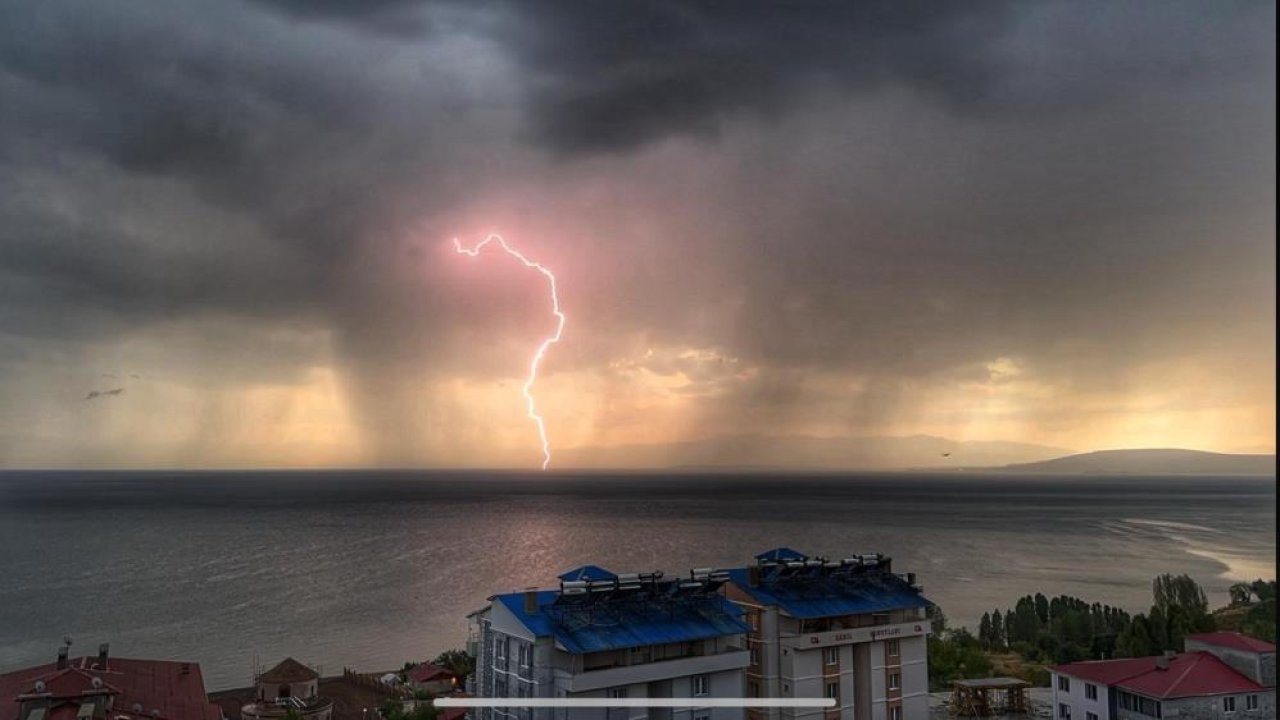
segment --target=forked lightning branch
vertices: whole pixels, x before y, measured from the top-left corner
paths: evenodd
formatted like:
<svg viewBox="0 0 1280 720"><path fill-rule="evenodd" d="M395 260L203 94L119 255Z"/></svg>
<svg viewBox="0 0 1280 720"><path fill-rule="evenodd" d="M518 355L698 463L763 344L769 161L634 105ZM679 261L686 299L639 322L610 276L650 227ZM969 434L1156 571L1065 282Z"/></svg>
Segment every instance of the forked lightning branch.
<svg viewBox="0 0 1280 720"><path fill-rule="evenodd" d="M549 348L561 339L567 316L561 311L555 275L550 269L539 263L529 259L510 245L500 235L491 233L472 248L465 248L456 238L453 240L456 252L476 258L487 245L496 244L510 256L521 262L524 266L535 270L545 277L548 283L552 314L556 319L555 331L541 342L536 349L530 361L528 374L522 390L528 416L536 425L541 443L543 458L541 468L546 471L551 461L551 448L543 417L538 411L535 398L532 391L537 378L539 367Z"/></svg>

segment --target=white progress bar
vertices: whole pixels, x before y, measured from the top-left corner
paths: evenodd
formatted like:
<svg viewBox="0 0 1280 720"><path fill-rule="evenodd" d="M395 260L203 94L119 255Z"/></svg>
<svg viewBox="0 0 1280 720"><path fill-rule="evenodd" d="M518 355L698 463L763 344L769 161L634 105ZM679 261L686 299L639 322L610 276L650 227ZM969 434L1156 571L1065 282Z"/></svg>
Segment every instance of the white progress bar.
<svg viewBox="0 0 1280 720"><path fill-rule="evenodd" d="M459 698L448 697L433 699L436 707L505 708L731 708L831 708L836 706L835 698L475 698L471 697Z"/></svg>

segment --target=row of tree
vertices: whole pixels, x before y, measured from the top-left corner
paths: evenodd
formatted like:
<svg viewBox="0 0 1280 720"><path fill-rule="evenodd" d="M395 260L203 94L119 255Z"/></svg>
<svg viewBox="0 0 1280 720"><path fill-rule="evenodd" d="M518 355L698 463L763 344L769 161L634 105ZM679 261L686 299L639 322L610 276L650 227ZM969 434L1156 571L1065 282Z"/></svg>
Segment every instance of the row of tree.
<svg viewBox="0 0 1280 720"><path fill-rule="evenodd" d="M1157 654L1165 650L1181 650L1186 634L1213 630L1214 623L1203 589L1189 576L1164 574L1153 579L1153 604L1149 612L1132 617L1122 609L1065 595L1049 598L1040 593L1020 598L1012 609L985 613L980 621L977 638L982 647L989 650L1014 650L1029 660L1059 663L1115 657L1132 657Z"/></svg>

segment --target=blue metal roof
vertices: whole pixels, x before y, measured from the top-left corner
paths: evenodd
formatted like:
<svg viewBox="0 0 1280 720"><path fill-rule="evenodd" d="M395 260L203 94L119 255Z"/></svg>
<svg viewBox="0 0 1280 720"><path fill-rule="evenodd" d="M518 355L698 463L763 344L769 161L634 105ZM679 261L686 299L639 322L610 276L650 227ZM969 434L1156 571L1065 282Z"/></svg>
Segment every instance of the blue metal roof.
<svg viewBox="0 0 1280 720"><path fill-rule="evenodd" d="M591 613L568 614L554 604L561 593L556 590L537 591L537 612L531 615L525 611L525 593L519 592L495 596L493 600L501 603L537 637L552 637L568 651L575 654L698 640L749 632L749 628L741 619L742 611L718 594L700 598L687 598L678 603L606 602L594 605Z"/></svg>
<svg viewBox="0 0 1280 720"><path fill-rule="evenodd" d="M789 547L780 547L766 551L755 556L755 560L762 560L782 562L794 561L798 560L802 561L807 559L807 556Z"/></svg>
<svg viewBox="0 0 1280 720"><path fill-rule="evenodd" d="M931 603L898 576L886 573L869 577L864 585L853 584L807 583L785 580L761 580L752 586L746 567L729 570L732 581L761 604L779 606L786 614L799 619L808 619L902 609L928 607Z"/></svg>
<svg viewBox="0 0 1280 720"><path fill-rule="evenodd" d="M564 581L617 580L617 575L610 571L595 565L585 565L566 572L558 576L560 580Z"/></svg>

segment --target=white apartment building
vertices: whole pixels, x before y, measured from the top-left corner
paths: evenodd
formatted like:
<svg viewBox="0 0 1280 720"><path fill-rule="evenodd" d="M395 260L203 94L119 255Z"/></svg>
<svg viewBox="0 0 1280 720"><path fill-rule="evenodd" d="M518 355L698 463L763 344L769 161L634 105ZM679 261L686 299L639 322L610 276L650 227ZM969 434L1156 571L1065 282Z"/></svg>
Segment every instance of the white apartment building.
<svg viewBox="0 0 1280 720"><path fill-rule="evenodd" d="M661 572L619 575L595 566L585 566L561 575L559 587L494 595L487 606L471 614L471 651L478 661L471 689L478 697L541 698L686 698L692 702L688 708L485 708L472 711L471 717L485 720L742 720L742 709L698 707L697 698L743 696L743 671L749 661L742 612L719 592L728 578L728 571L694 570L686 577L667 579Z"/></svg>
<svg viewBox="0 0 1280 720"><path fill-rule="evenodd" d="M890 559L879 554L855 556L838 560L807 556L789 548L779 548L758 555L754 565L730 571L731 582L726 587L726 596L746 612L750 661L746 674L747 696L774 698L830 698L836 700L836 708L777 708L748 710L747 717L753 720L916 720L928 717L927 619L924 611L929 604L913 577L893 574Z"/></svg>

